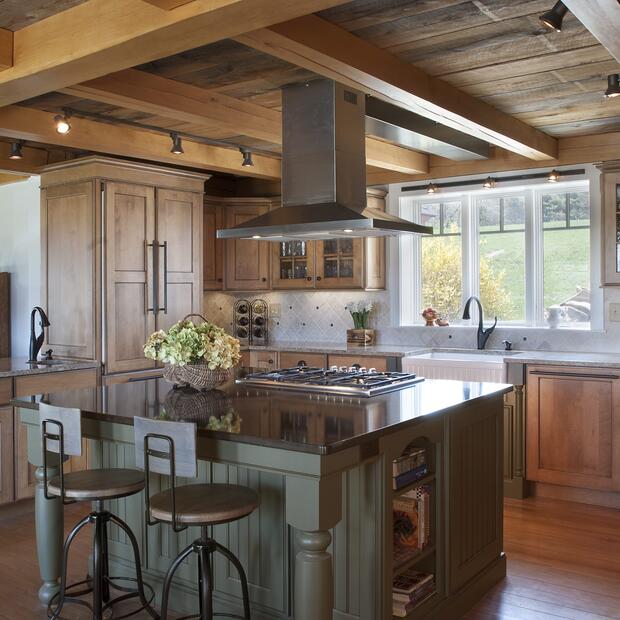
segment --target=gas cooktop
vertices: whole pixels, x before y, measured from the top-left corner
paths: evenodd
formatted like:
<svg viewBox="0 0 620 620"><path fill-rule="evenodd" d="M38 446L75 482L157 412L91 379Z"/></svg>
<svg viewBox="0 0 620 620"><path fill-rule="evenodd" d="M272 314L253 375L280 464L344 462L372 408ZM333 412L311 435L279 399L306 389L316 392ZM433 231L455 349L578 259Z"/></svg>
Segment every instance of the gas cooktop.
<svg viewBox="0 0 620 620"><path fill-rule="evenodd" d="M369 397L388 392L398 390L424 380L414 374L399 372L380 372L373 368L368 368L356 366L349 367L339 367L333 366L328 370L315 367L301 366L264 372L251 373L244 377L236 380L237 383L261 388L293 390L307 392L316 392L363 397Z"/></svg>

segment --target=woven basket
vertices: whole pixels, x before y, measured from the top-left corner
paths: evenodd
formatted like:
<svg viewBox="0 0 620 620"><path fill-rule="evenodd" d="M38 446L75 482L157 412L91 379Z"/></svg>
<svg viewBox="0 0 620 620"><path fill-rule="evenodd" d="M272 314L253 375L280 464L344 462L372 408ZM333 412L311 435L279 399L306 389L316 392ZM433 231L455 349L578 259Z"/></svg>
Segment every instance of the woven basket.
<svg viewBox="0 0 620 620"><path fill-rule="evenodd" d="M188 387L172 388L166 395L164 401L164 409L168 419L191 422L195 422L202 425L206 425L212 416L220 418L230 412L234 413L232 398L227 394L216 389L208 391L197 391Z"/></svg>
<svg viewBox="0 0 620 620"><path fill-rule="evenodd" d="M176 365L172 364L165 367L163 373L163 378L170 383L181 386L189 386L199 390L212 390L232 379L234 375L234 369L217 369L213 370L209 369L207 363L195 363L197 364ZM184 321L192 317L200 317L204 322L208 322L201 314L190 314L184 317Z"/></svg>

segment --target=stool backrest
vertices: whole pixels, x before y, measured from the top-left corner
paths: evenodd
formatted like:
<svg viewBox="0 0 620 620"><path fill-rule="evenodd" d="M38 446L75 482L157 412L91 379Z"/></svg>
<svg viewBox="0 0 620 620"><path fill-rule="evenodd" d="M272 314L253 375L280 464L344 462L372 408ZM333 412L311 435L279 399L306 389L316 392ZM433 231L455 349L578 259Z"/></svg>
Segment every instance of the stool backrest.
<svg viewBox="0 0 620 620"><path fill-rule="evenodd" d="M59 459L60 495L64 504L73 502L65 502L65 493L63 463L66 455L78 456L82 454L81 409L57 407L44 403L39 403L39 414L42 441L43 465L44 478L43 482L44 488L44 498L53 499L48 490L48 453L58 453Z"/></svg>
<svg viewBox="0 0 620 620"><path fill-rule="evenodd" d="M195 423L157 420L140 417L134 417L134 434L136 457L136 465L141 469L147 469L151 472L171 476L173 471L179 477L197 478L197 463L196 444L197 428Z"/></svg>
<svg viewBox="0 0 620 620"><path fill-rule="evenodd" d="M197 465L196 442L197 428L195 423L156 420L140 417L134 417L134 434L136 457L136 465L141 469L145 470L146 496L145 516L148 525L154 525L158 520L152 520L150 501L150 472L170 476L171 507L172 513L172 526L177 533L187 528L178 524L176 505L176 476L197 478Z"/></svg>
<svg viewBox="0 0 620 620"><path fill-rule="evenodd" d="M47 451L65 455L80 456L82 452L81 411L75 408L66 408L54 406L44 403L39 403L40 424L42 439Z"/></svg>

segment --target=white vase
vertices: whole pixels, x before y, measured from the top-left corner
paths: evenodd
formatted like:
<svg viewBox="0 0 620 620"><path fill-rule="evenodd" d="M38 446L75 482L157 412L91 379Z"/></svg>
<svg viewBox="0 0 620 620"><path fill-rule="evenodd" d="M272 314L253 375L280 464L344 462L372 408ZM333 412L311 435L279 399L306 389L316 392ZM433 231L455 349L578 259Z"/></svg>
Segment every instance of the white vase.
<svg viewBox="0 0 620 620"><path fill-rule="evenodd" d="M547 310L547 322L550 328L557 328L562 320L564 314L564 310L561 306L555 305L551 305Z"/></svg>

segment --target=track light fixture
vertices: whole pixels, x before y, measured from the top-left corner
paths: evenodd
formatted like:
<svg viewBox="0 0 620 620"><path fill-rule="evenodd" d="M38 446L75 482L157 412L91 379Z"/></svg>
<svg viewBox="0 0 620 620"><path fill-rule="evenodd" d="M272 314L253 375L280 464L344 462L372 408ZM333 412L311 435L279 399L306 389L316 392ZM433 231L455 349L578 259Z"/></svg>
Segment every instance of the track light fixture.
<svg viewBox="0 0 620 620"><path fill-rule="evenodd" d="M56 132L62 135L67 134L71 131L71 125L69 121L70 115L69 111L63 108L63 114L56 115L54 118L54 121L56 125Z"/></svg>
<svg viewBox="0 0 620 620"><path fill-rule="evenodd" d="M246 148L240 147L239 146L239 151L242 153L243 157L242 166L244 167L248 167L253 166L252 154L250 150Z"/></svg>
<svg viewBox="0 0 620 620"><path fill-rule="evenodd" d="M182 140L180 136L174 132L170 132L170 136L172 140L172 146L170 152L177 155L180 155L184 153L184 150L182 144Z"/></svg>
<svg viewBox="0 0 620 620"><path fill-rule="evenodd" d="M437 185L433 184L434 183L429 183L426 187L426 193L429 194L433 194L437 193L438 189Z"/></svg>
<svg viewBox="0 0 620 620"><path fill-rule="evenodd" d="M561 0L556 2L552 9L539 16L539 19L544 26L549 29L557 32L561 32L563 19L568 10Z"/></svg>
<svg viewBox="0 0 620 620"><path fill-rule="evenodd" d="M495 187L496 181L493 177L489 176L490 177L487 177L483 183L482 187L485 189L490 189L494 187Z"/></svg>
<svg viewBox="0 0 620 620"><path fill-rule="evenodd" d="M554 183L559 181L560 179L560 172L554 169L549 174L546 181Z"/></svg>
<svg viewBox="0 0 620 620"><path fill-rule="evenodd" d="M11 144L9 156L9 159L17 160L23 158L22 150L23 140L17 140Z"/></svg>
<svg viewBox="0 0 620 620"><path fill-rule="evenodd" d="M620 74L610 74L607 78L608 82L608 86L605 92L605 98L611 98L616 97L620 95Z"/></svg>

